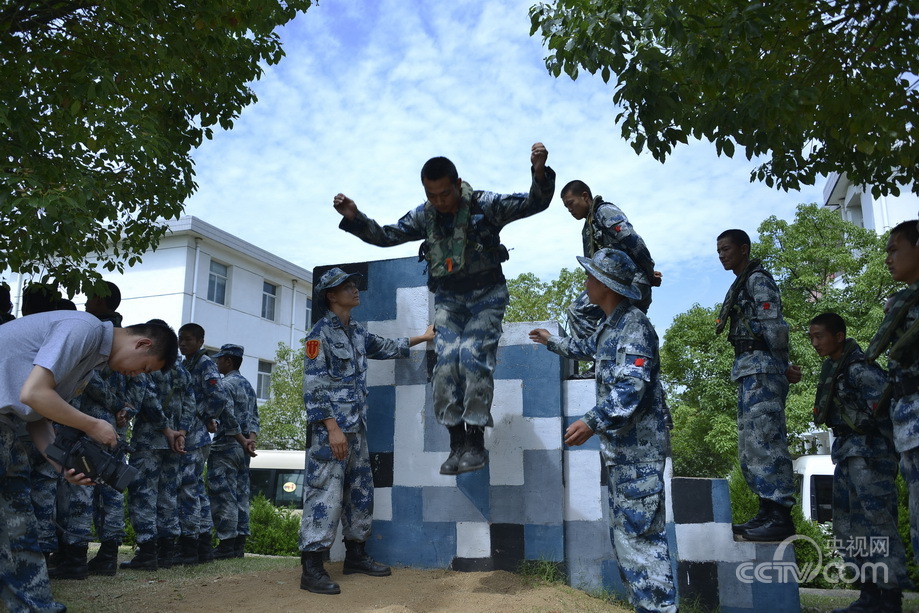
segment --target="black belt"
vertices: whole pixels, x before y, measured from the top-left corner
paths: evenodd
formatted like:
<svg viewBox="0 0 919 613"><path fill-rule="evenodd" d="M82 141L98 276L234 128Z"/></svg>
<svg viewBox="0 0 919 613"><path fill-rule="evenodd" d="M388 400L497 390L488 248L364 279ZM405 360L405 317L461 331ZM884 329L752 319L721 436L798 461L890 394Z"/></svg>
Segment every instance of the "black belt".
<svg viewBox="0 0 919 613"><path fill-rule="evenodd" d="M440 279L432 279L433 287L433 291L447 291L455 293L464 293L475 290L506 282L506 280L500 267L495 269L491 269L475 275L460 277L447 277Z"/></svg>
<svg viewBox="0 0 919 613"><path fill-rule="evenodd" d="M745 353L757 350L764 351L768 351L769 349L768 345L763 341L757 340L739 340L733 342L735 357Z"/></svg>
<svg viewBox="0 0 919 613"><path fill-rule="evenodd" d="M857 432L848 426L844 425L839 426L835 426L830 429L835 437L847 436L857 434Z"/></svg>

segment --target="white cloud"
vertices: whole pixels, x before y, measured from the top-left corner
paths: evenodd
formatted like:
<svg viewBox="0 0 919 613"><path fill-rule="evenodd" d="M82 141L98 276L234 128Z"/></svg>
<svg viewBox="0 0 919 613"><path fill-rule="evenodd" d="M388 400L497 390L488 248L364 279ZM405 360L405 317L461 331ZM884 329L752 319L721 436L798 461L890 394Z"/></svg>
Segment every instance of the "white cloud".
<svg viewBox="0 0 919 613"><path fill-rule="evenodd" d="M525 191L529 184L529 148L534 141L545 142L560 185L576 177L584 180L598 193L621 206L646 241L666 281L656 293L651 316L662 327L696 301L706 306L720 300L731 280L714 257L715 235L731 226L751 232L768 215L791 218L796 204L820 200L819 187L788 195L748 181L752 163L718 158L709 143L679 147L663 166L646 153L638 156L620 137L612 101L613 86L585 73L577 82L551 76L545 69L540 41L529 36L528 0L499 3L459 0L449 3L426 3L419 0L358 0L316 5L282 30L286 57L253 85L260 101L244 111L232 132L219 133L196 152L198 191L185 210L307 269L323 264L410 256L417 253L417 243L381 250L336 229L340 218L330 204L337 192L349 194L365 212L382 223L392 223L424 199L417 172L427 158L446 154L475 188L501 192ZM563 267L573 268L581 251L580 224L570 217L556 197L549 211L506 227L501 236L512 252L505 271L510 277L528 271L549 280Z"/></svg>

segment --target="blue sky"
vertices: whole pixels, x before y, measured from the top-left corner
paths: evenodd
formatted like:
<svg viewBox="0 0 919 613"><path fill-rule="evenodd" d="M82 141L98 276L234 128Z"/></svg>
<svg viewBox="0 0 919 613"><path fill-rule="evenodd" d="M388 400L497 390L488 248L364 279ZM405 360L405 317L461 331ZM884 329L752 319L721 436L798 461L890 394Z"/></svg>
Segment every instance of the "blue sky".
<svg viewBox="0 0 919 613"><path fill-rule="evenodd" d="M185 211L308 269L323 264L416 256L418 243L384 249L368 245L337 229L339 217L330 204L338 191L349 195L365 213L383 223L392 223L424 199L418 172L428 158L444 154L456 163L461 177L475 188L506 193L528 190L530 145L541 140L549 151L548 163L558 172L558 187L577 177L623 209L646 242L665 280L655 291L650 315L662 336L675 315L698 303L708 307L721 300L734 275L721 269L715 254L715 237L724 229L738 226L754 236L758 224L771 214L790 220L798 203L822 201L823 182L798 192L781 192L748 180L754 165L739 154L737 159L719 158L709 142L682 146L662 165L646 153L637 156L614 125L613 85L586 73L576 81L548 74L540 38L530 37L528 9L534 0L425 2L414 0L323 0L281 31L286 57L253 85L260 101L243 112L232 131L218 133L195 153L198 189ZM581 251L580 223L569 216L557 195L548 211L505 227L501 239L512 251L504 270L509 278L530 271L545 280L555 278L562 267L573 268Z"/></svg>

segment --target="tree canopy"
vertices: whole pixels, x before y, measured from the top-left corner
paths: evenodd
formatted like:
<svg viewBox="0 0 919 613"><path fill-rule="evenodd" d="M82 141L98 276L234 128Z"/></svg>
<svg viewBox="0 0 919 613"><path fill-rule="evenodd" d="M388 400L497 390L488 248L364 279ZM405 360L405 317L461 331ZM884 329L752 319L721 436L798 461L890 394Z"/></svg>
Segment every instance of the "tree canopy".
<svg viewBox="0 0 919 613"><path fill-rule="evenodd" d="M918 193L919 141L914 127L919 121L919 16L911 3L852 0L784 0L769 3L722 0L677 0L662 3L649 0L557 0L531 7L532 34L539 32L548 49L547 68L556 77L564 72L574 80L582 69L615 82L614 102L624 110L615 117L623 136L638 153L646 147L662 163L678 143L686 143L689 137L713 141L718 152L731 157L739 146L749 158L765 155L766 161L752 171L750 177L789 190L833 172L846 173L855 184L871 184L875 195L898 194L900 186L913 182L912 190Z"/></svg>
<svg viewBox="0 0 919 613"><path fill-rule="evenodd" d="M270 388L270 398L260 408L260 424L259 445L267 448L280 449L305 449L305 436L307 424L303 398L304 356L302 344L294 347L279 342L275 363L272 369Z"/></svg>
<svg viewBox="0 0 919 613"><path fill-rule="evenodd" d="M866 347L883 318L883 301L898 288L884 266L886 237L844 221L834 212L812 204L799 206L792 223L770 216L758 228L760 239L752 245L752 256L763 260L765 268L772 273L781 291L783 315L790 328L790 355L792 363L802 366L803 381L790 387L786 410L790 442L812 427L812 409L821 360L811 347L807 335L809 320L824 311L837 312L847 321L848 335ZM695 476L726 476L736 457L736 385L729 379L734 352L724 336L716 336L714 326L720 305L707 308L695 304L690 310L677 316L666 333L661 351L662 377L666 386L675 422L673 434L674 464L677 474Z"/></svg>
<svg viewBox="0 0 919 613"><path fill-rule="evenodd" d="M531 273L523 273L507 282L510 297L510 301L505 313L505 321L512 322L539 321L556 321L564 323L567 319L567 308L577 297L584 287L586 276L582 268L571 270L562 268L558 278L547 282L542 281Z"/></svg>
<svg viewBox="0 0 919 613"><path fill-rule="evenodd" d="M262 74L262 63L275 64L284 56L276 29L310 7L311 0L206 0L192 3L161 0L58 1L30 0L0 7L0 228L0 268L56 281L73 294L102 279L95 263L86 263L86 255L100 254L102 267L111 271L136 263L143 252L156 246L166 228L164 220L177 218L195 187L191 151L212 134L215 126L230 129L243 108L257 100L248 84Z"/></svg>

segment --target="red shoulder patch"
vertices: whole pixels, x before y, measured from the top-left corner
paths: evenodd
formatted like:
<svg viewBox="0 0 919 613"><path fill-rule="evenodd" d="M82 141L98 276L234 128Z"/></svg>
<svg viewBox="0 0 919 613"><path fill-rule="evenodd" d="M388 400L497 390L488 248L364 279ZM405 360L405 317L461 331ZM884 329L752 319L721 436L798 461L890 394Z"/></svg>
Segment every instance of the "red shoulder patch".
<svg viewBox="0 0 919 613"><path fill-rule="evenodd" d="M645 363L645 359L643 358L636 358L634 364L635 366L639 367L643 367Z"/></svg>
<svg viewBox="0 0 919 613"><path fill-rule="evenodd" d="M763 309L766 310L770 310L771 306L772 305L768 302L764 302L766 303L763 303Z"/></svg>
<svg viewBox="0 0 919 613"><path fill-rule="evenodd" d="M311 339L305 342L305 353L306 357L312 360L318 357L319 353L320 345L320 341L317 339Z"/></svg>
<svg viewBox="0 0 919 613"><path fill-rule="evenodd" d="M207 384L211 386L216 386L218 382L219 381L215 378L212 378L207 381Z"/></svg>

